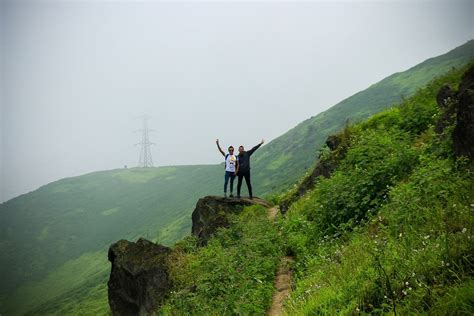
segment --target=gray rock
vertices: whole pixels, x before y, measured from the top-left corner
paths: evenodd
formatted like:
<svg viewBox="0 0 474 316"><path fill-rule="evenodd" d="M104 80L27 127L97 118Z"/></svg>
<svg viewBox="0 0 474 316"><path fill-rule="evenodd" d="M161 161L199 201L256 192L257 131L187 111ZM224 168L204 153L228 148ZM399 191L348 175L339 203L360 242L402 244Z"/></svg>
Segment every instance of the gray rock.
<svg viewBox="0 0 474 316"><path fill-rule="evenodd" d="M141 238L136 243L123 240L114 243L109 249L108 258L112 265L111 273L108 283L108 290L109 304L113 315L144 315L158 310L160 304L169 292L171 284L168 272L167 259L172 249Z"/></svg>
<svg viewBox="0 0 474 316"><path fill-rule="evenodd" d="M271 206L267 201L257 198L250 199L246 198L228 198L213 196L206 196L206 197L199 199L192 214L192 234L198 238L201 245L206 244L209 238L221 227L228 227L230 224L228 214L233 214L240 213L244 207L254 205L261 205L267 207Z"/></svg>

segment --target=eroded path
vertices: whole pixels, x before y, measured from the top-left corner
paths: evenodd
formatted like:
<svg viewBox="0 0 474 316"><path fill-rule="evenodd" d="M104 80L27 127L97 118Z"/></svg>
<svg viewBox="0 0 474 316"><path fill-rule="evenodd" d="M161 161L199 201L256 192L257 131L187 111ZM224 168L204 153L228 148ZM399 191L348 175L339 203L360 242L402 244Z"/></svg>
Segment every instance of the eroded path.
<svg viewBox="0 0 474 316"><path fill-rule="evenodd" d="M272 303L271 307L267 313L267 315L272 316L279 316L283 314L283 306L284 302L288 297L290 293L291 289L291 281L292 275L291 266L295 259L291 256L285 256L281 258L280 264L278 270L276 274L274 283L275 291L272 299ZM274 221L279 211L277 207L273 207L268 209L268 218Z"/></svg>

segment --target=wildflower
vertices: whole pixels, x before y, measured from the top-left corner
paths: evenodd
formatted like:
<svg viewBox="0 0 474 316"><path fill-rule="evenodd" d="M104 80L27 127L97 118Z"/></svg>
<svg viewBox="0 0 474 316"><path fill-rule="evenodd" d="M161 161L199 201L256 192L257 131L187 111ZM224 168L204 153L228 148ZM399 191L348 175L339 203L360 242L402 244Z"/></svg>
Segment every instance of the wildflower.
<svg viewBox="0 0 474 316"><path fill-rule="evenodd" d="M467 228L464 227L462 230L462 233L466 233L467 229Z"/></svg>
<svg viewBox="0 0 474 316"><path fill-rule="evenodd" d="M450 265L449 261L447 264L446 262L446 266L449 267Z"/></svg>
<svg viewBox="0 0 474 316"><path fill-rule="evenodd" d="M456 207L456 204L453 204L453 207Z"/></svg>
<svg viewBox="0 0 474 316"><path fill-rule="evenodd" d="M400 233L399 235L400 239L402 237L402 233Z"/></svg>
<svg viewBox="0 0 474 316"><path fill-rule="evenodd" d="M415 277L416 274L414 273L416 272L412 272L412 277Z"/></svg>
<svg viewBox="0 0 474 316"><path fill-rule="evenodd" d="M404 290L401 292L406 296L408 293Z"/></svg>
<svg viewBox="0 0 474 316"><path fill-rule="evenodd" d="M425 240L430 238L430 235L426 235L424 238Z"/></svg>
<svg viewBox="0 0 474 316"><path fill-rule="evenodd" d="M405 282L405 285L408 286L409 284L409 282Z"/></svg>

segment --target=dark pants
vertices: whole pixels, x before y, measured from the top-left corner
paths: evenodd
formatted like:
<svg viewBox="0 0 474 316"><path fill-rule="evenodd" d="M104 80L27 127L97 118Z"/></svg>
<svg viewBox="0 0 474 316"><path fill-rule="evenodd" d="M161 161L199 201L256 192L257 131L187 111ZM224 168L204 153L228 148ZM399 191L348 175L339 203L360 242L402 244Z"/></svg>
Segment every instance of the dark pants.
<svg viewBox="0 0 474 316"><path fill-rule="evenodd" d="M252 191L251 180L250 175L250 171L239 171L238 175L237 194L239 196L240 196L242 181L243 178L245 178L245 180L248 190L250 198L251 197L253 196Z"/></svg>
<svg viewBox="0 0 474 316"><path fill-rule="evenodd" d="M235 173L233 172L226 171L225 173L224 192L227 192L227 187L230 177L230 192L232 195L233 189L233 184L235 177Z"/></svg>

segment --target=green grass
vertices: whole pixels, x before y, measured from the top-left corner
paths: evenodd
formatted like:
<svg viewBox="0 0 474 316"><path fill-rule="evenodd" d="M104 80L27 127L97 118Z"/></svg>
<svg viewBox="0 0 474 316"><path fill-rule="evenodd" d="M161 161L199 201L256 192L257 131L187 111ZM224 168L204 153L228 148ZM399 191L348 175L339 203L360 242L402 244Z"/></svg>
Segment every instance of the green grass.
<svg viewBox="0 0 474 316"><path fill-rule="evenodd" d="M415 314L446 314L461 315L474 313L473 297L467 293L472 287L474 255L474 189L473 164L465 159L453 157L450 135L452 128L448 128L442 136L432 131L440 112L434 101L441 84L448 83L456 87L465 68L450 73L436 80L396 108L379 114L351 128L351 144L337 171L329 179L320 179L313 190L292 205L286 221L282 222L289 247L297 257L295 289L286 307L288 315L384 313Z"/></svg>
<svg viewBox="0 0 474 316"><path fill-rule="evenodd" d="M446 83L456 88L466 67L451 72L435 80L398 106L345 129L347 153L340 157L338 151L326 152L340 160L336 171L328 178L320 178L315 187L292 205L286 217L279 218L276 224L269 222L263 209L248 209L240 216L236 216L232 225L217 234L206 247L196 248L196 239L188 238L177 245L171 258L173 289L160 314L167 315L211 315L252 314L263 315L268 310L271 296L274 290L272 285L277 264L284 253L292 253L296 259L294 267L294 289L285 306L287 315L309 315L400 314L469 315L474 312L473 285L474 239L474 164L464 158L455 158L452 151L451 126L441 135L434 134L434 126L440 116L440 110L434 101L439 88Z"/></svg>
<svg viewBox="0 0 474 316"><path fill-rule="evenodd" d="M405 71L396 73L345 99L323 112L306 120L271 142L257 151L253 157L253 179L261 185L256 186L256 194L272 194L285 191L301 179L308 170L313 166L319 150L323 145L328 136L337 132L349 121L353 123L365 120L372 115L389 108L405 99L409 98L435 78L443 75L455 67L460 68L474 58L474 39L443 55L429 59Z"/></svg>
<svg viewBox="0 0 474 316"><path fill-rule="evenodd" d="M84 307L89 300L93 307L104 300L81 294L103 290L97 278L92 277L82 284L76 284L74 275L62 274L65 282L60 288L71 296L57 296L55 290L43 290L39 284L48 284L50 276L58 275L61 268L87 254L100 252L106 258L106 248L116 240L124 238L134 240L141 236L170 245L189 233L191 213L198 198L207 195L220 194L222 184L222 165L184 166L143 169L132 168L97 172L78 177L64 179L44 186L0 205L0 273L3 277L0 286L0 311L9 314L17 314L28 306L33 309L47 306L47 310L74 310L72 297L78 294L77 300ZM305 121L257 151L252 158L254 187L256 195L272 196L293 186L315 162L316 156L327 136L338 131L347 121L358 122L400 101L403 95L406 99L429 81L454 67L461 67L474 57L474 40L445 54L426 61L406 71L395 74L344 100L327 110ZM394 161L383 163L385 169L373 169L356 183L359 189L371 181L375 183L365 195L354 193L343 207L350 212L357 212L361 219L379 203L385 192L377 191L380 185L394 185L399 179L385 179L376 173L396 168L404 170L421 149L411 146L415 136L425 130L435 112L433 108L434 100L421 92L416 99L408 99L405 106L382 114L358 127L369 129L382 124L398 131L397 137L391 138L391 132L380 127L385 133L373 138L368 134L365 140L362 136L357 140L369 147L377 143L389 154L394 145L409 149L407 154L394 152ZM338 183L326 183L326 191L332 186L341 189L351 187L345 173L340 173ZM338 212L336 224L345 223L345 213ZM362 210L356 204L360 197L367 204ZM348 170L354 176L365 174L361 170ZM361 153L352 152L354 159L360 159ZM403 177L410 169L396 175ZM339 202L333 198L333 207ZM101 268L105 269L110 266L106 263ZM330 191L325 195L330 199ZM303 225L295 221L295 226ZM378 159L375 155L369 159Z"/></svg>
<svg viewBox="0 0 474 316"><path fill-rule="evenodd" d="M276 226L267 217L267 210L260 206L253 206L244 209L240 215L231 217L232 224L230 228L222 229L211 239L206 247L196 248L196 240L191 237L181 242L175 247L173 255L170 261L172 269L171 275L174 285L171 294L160 313L164 315L213 315L236 314L248 315L263 314L269 307L274 290L273 286L274 276L282 251L281 246L282 242Z"/></svg>
<svg viewBox="0 0 474 316"><path fill-rule="evenodd" d="M220 166L193 166L116 170L93 173L78 177L64 179L45 186L31 193L22 196L0 205L0 250L2 254L0 261L0 269L3 279L0 285L1 300L0 307L1 312L17 314L49 297L56 297L57 292L56 288L63 292L76 290L79 285L75 281L75 273L70 269L70 275L62 274L65 284L60 287L52 286L42 287L51 275L59 273L65 264L81 260L82 256L89 253L98 253L102 260L97 265L100 270L108 271L110 266L106 259L108 245L122 238L134 240L141 236L151 239L159 239L163 244L171 245L176 241L188 234L190 230L190 215L198 198L208 194L216 194L220 192L222 172ZM96 264L92 262L84 262L83 271L96 267ZM205 183L205 186L197 186L199 182Z"/></svg>
<svg viewBox="0 0 474 316"><path fill-rule="evenodd" d="M68 261L38 282L30 283L24 286L18 288L15 292L10 295L8 300L5 305L6 310L14 310L18 314L23 314L50 301L54 301L65 297L70 300L70 296L63 294L71 292L71 289L78 289L82 288L86 289L91 286L94 287L101 283L103 288L107 279L109 271L106 257L103 251L98 251L93 253L86 253L76 259ZM103 307L107 307L107 295L106 291L102 291L99 297L95 297L102 302ZM24 301L25 296L29 298L28 301ZM93 285L90 284L90 280L94 280ZM78 299L78 297L74 297L74 301ZM103 308L106 312L108 308Z"/></svg>

